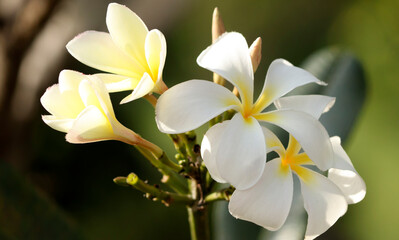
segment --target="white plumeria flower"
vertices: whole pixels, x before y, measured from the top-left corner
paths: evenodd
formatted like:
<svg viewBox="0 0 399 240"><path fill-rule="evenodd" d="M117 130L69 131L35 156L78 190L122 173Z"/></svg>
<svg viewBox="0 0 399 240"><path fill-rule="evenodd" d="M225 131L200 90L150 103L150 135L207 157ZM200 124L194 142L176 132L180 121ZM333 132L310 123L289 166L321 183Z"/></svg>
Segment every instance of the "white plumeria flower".
<svg viewBox="0 0 399 240"><path fill-rule="evenodd" d="M164 36L159 30L155 29L149 31L141 19L133 12L125 6L115 3L111 3L108 7L106 21L109 33L93 31L87 31L79 35L69 42L66 46L71 55L83 63L89 66L113 74L100 74L97 76L104 81L109 92L117 92L135 89L132 93L122 100L121 103L132 101L153 92L159 93L163 93L167 88L162 80L162 76L166 55L166 42Z"/></svg>
<svg viewBox="0 0 399 240"><path fill-rule="evenodd" d="M258 121L268 122L279 126L292 134L301 144L311 158L325 171L332 166L332 149L327 132L317 120L308 114L301 111L285 109L267 112L261 112L274 101L299 86L309 83L324 84L305 70L295 67L285 60L279 59L272 62L268 71L263 89L257 101L253 104L253 84L254 78L251 60L247 42L241 34L234 32L222 35L216 42L201 53L197 60L199 65L222 76L229 81L238 89L241 100L225 87L203 80L192 80L177 85L167 91L159 98L156 110L156 121L160 131L173 134L185 132L194 129L227 110L232 109L238 111L228 123L217 124L208 130L203 140L201 148L203 159L212 177L219 182L229 182L238 189L245 189L254 185L262 175L265 166L266 152L266 147L262 129Z"/></svg>
<svg viewBox="0 0 399 240"><path fill-rule="evenodd" d="M140 137L140 136L124 126L116 119L110 98L103 82L96 77L69 70L63 70L59 76L59 83L48 88L40 100L43 106L51 115L43 115L42 118L44 122L52 128L59 131L67 133L66 140L71 143L86 143L107 140L117 140L125 142L132 145L140 145L159 154L156 146Z"/></svg>
<svg viewBox="0 0 399 240"><path fill-rule="evenodd" d="M245 190L236 190L231 197L229 205L229 211L234 217L253 222L269 230L278 230L284 223L290 210L293 194L293 181L292 172L299 177L305 209L308 215L308 220L305 239L313 239L324 232L330 227L346 212L348 204L360 202L364 197L366 190L365 183L354 168L349 158L341 147L338 136L330 138L334 151L334 165L329 170L328 178L306 167L306 165L315 165L319 167L305 152L300 152L301 146L291 134L287 150L280 141L270 130L263 128L268 151L276 151L280 157L267 162L262 177L253 187ZM333 105L332 99L324 96L290 97L280 99L276 105L297 110L298 102L304 103L299 108L318 118L323 111L321 102L328 108Z"/></svg>

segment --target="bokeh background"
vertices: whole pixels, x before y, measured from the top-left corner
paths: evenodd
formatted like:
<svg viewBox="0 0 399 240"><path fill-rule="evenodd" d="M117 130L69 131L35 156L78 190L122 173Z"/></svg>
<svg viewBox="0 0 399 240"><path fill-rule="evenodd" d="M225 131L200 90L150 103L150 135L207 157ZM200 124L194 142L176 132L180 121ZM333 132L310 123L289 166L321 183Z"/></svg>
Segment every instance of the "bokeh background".
<svg viewBox="0 0 399 240"><path fill-rule="evenodd" d="M105 16L109 1L71 0L0 0L0 233L0 239L189 239L185 208L177 206L167 208L159 203L152 203L135 190L116 186L111 180L117 176L124 176L133 171L154 184L161 176L132 148L119 142L105 142L82 145L72 145L66 142L63 134L50 129L41 120L41 115L46 113L38 100L47 87L57 82L58 74L62 69L72 69L87 73L98 72L81 64L67 53L65 46L74 36L86 30L106 31ZM399 160L397 156L399 125L399 14L399 1L393 0L305 0L210 1L188 0L132 0L119 2L126 5L140 16L150 29L158 28L166 35L168 51L163 79L169 87L188 79L211 79L211 73L196 65L196 56L211 43L210 27L213 8L219 7L227 30L241 32L250 43L259 36L263 39L261 64L255 76L258 87L262 86L268 65L274 58L284 58L299 66L306 57L321 48L334 45L352 52L363 64L367 81L367 92L365 104L347 141L345 147L355 166L367 184L367 196L361 203L349 207L348 211L321 239L396 239L398 235L399 209L397 202L399 195ZM166 149L173 149L167 138L157 132L152 107L142 99L122 106L117 103L127 94L112 94L115 111L120 122Z"/></svg>

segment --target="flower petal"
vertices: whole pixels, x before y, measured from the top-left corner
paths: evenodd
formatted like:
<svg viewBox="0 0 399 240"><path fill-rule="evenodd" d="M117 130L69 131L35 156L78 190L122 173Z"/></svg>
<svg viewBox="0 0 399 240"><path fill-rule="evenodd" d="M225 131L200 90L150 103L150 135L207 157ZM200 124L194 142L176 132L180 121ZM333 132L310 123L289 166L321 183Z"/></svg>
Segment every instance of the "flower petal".
<svg viewBox="0 0 399 240"><path fill-rule="evenodd" d="M320 122L307 113L291 110L278 110L275 111L259 114L255 116L256 119L274 124L282 128L294 136L295 139L299 142L306 153L309 157L321 170L325 171L333 166L333 153L332 148L327 131L325 129Z"/></svg>
<svg viewBox="0 0 399 240"><path fill-rule="evenodd" d="M147 34L148 30L144 23L135 13L125 6L116 3L112 3L108 5L106 19L106 23L110 34L113 40L117 46L128 54L134 59L142 66L146 66L145 52L144 48Z"/></svg>
<svg viewBox="0 0 399 240"><path fill-rule="evenodd" d="M87 31L73 38L67 45L67 49L71 55L81 62L89 66L103 71L140 79L145 69L135 62L132 58L127 55L117 47L108 33L93 31Z"/></svg>
<svg viewBox="0 0 399 240"><path fill-rule="evenodd" d="M150 69L152 74L152 78L155 83L161 79L166 57L166 41L164 35L158 30L155 29L150 31L147 35L145 42L145 52L146 60Z"/></svg>
<svg viewBox="0 0 399 240"><path fill-rule="evenodd" d="M84 143L100 141L112 139L115 136L113 132L111 124L102 111L95 106L91 105L82 111L82 112L75 121L72 127L66 136L67 141L71 143Z"/></svg>
<svg viewBox="0 0 399 240"><path fill-rule="evenodd" d="M305 235L305 239L313 239L323 233L335 223L340 217L344 215L347 209L347 203L340 189L330 180L318 173L307 169L312 178L311 181L305 182L301 180L301 191L303 196L305 209L308 214L308 218L307 229Z"/></svg>
<svg viewBox="0 0 399 240"><path fill-rule="evenodd" d="M145 72L142 78L132 93L123 99L122 98L121 104L122 104L135 100L144 96L150 93L154 87L155 84L154 83L150 76L147 72Z"/></svg>
<svg viewBox="0 0 399 240"><path fill-rule="evenodd" d="M217 124L210 128L205 134L201 143L201 155L206 166L212 178L216 181L220 183L227 183L220 175L219 171L217 167L215 155L220 143L221 136L225 130L228 124L229 120Z"/></svg>
<svg viewBox="0 0 399 240"><path fill-rule="evenodd" d="M265 139L266 146L267 152L268 153L272 151L273 151L277 152L282 158L285 153L285 148L284 146L279 139L273 132L266 128L262 126L262 129Z"/></svg>
<svg viewBox="0 0 399 240"><path fill-rule="evenodd" d="M255 108L254 112L260 112L278 98L284 95L294 89L300 86L313 82L323 85L325 84L308 72L300 68L294 66L286 60L282 59L275 59L271 64L269 68L267 73L266 78L263 89L260 95L255 104Z"/></svg>
<svg viewBox="0 0 399 240"><path fill-rule="evenodd" d="M250 188L252 186L258 181L262 174L266 161L266 149L264 137L262 130L258 122L253 118L244 119L241 114L235 114L220 137L220 142L217 150L216 151L216 163L221 177L231 184L237 189L242 190Z"/></svg>
<svg viewBox="0 0 399 240"><path fill-rule="evenodd" d="M71 119L63 118L65 119L60 119L55 116L49 115L43 115L42 118L43 121L49 126L54 129L58 131L65 132L65 133L69 131L72 127L75 120L76 119Z"/></svg>
<svg viewBox="0 0 399 240"><path fill-rule="evenodd" d="M240 103L237 97L226 88L211 82L202 80L191 80L177 85L171 88L161 95L156 106L156 121L160 131L166 133L180 133L195 129L221 113L227 110L237 107Z"/></svg>
<svg viewBox="0 0 399 240"><path fill-rule="evenodd" d="M336 98L322 95L300 95L296 96L292 96L284 97L277 99L274 103L277 109L288 109L300 111L307 113L313 116L314 118L319 119L322 114L329 111L335 103L335 99Z"/></svg>
<svg viewBox="0 0 399 240"><path fill-rule="evenodd" d="M84 75L80 73L68 70L64 70L60 72L59 79L59 84L56 84L48 88L41 98L40 101L44 108L50 113L58 118L69 118L73 119L77 117L84 107L84 106L77 91L80 81L84 78Z"/></svg>
<svg viewBox="0 0 399 240"><path fill-rule="evenodd" d="M113 92L117 92L131 90L135 89L135 88L138 84L140 80L141 79L130 78L126 76L121 75L111 74L102 73L92 75L102 80L106 86L107 91L112 93Z"/></svg>
<svg viewBox="0 0 399 240"><path fill-rule="evenodd" d="M247 100L251 105L253 101L253 71L247 42L241 34L236 32L230 32L222 35L217 41L202 52L197 59L197 62L200 66L218 74L232 83L239 91L241 98L247 99Z"/></svg>
<svg viewBox="0 0 399 240"><path fill-rule="evenodd" d="M266 166L260 180L251 188L244 190L236 190L231 197L229 205L229 211L234 217L252 222L272 231L279 229L285 221L289 213L291 206L293 194L293 182L291 170L284 174L280 173L281 159L275 159L266 163Z"/></svg>
<svg viewBox="0 0 399 240"><path fill-rule="evenodd" d="M332 146L334 151L334 158L335 162L333 168L329 169L328 174L328 178L336 184L341 190L345 196L347 200L348 204L353 204L361 201L365 197L366 191L366 187L365 183L353 166L351 161L345 151L341 146L339 137L331 137Z"/></svg>

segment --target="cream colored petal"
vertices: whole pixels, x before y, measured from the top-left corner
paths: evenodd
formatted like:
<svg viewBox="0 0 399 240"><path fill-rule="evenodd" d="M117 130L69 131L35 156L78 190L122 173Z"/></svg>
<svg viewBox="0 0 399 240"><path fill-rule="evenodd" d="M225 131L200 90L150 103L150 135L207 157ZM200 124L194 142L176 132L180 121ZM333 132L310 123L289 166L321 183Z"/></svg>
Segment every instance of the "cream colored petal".
<svg viewBox="0 0 399 240"><path fill-rule="evenodd" d="M311 115L318 120L322 114L329 111L333 106L336 98L322 95L299 95L297 96L292 96L284 97L277 99L274 103L277 109L289 109L293 110L302 111Z"/></svg>
<svg viewBox="0 0 399 240"><path fill-rule="evenodd" d="M258 181L262 174L266 161L266 147L263 132L258 122L253 118L244 119L240 113L237 113L228 124L220 137L220 142L216 151L216 164L221 177L232 185L237 189L242 190L250 188Z"/></svg>
<svg viewBox="0 0 399 240"><path fill-rule="evenodd" d="M225 130L227 126L229 121L225 121L215 125L208 130L204 136L201 145L201 155L208 170L212 178L216 181L220 183L227 183L220 175L216 162L216 152L221 142L221 136Z"/></svg>
<svg viewBox="0 0 399 240"><path fill-rule="evenodd" d="M349 157L341 146L339 137L332 137L331 140L334 152L334 160L335 160L333 168L329 169L328 174L328 178L336 184L341 190L344 194L347 200L348 204L352 204L360 202L365 196L366 192L366 186L364 181L355 169Z"/></svg>
<svg viewBox="0 0 399 240"><path fill-rule="evenodd" d="M266 128L262 126L262 129L265 139L266 146L267 152L268 153L272 151L278 152L277 153L281 156L279 157L284 157L285 153L285 148L284 146L279 139L273 132Z"/></svg>
<svg viewBox="0 0 399 240"><path fill-rule="evenodd" d="M263 113L255 116L256 119L274 124L284 129L295 137L309 157L321 170L325 171L333 166L333 152L330 140L327 132L320 122L307 113L291 110L278 110L271 112Z"/></svg>
<svg viewBox="0 0 399 240"><path fill-rule="evenodd" d="M234 32L230 32L222 35L217 41L202 52L197 59L197 62L200 66L218 74L236 86L243 101L249 104L253 104L253 78L254 80L252 65L248 45L244 37L240 33Z"/></svg>
<svg viewBox="0 0 399 240"><path fill-rule="evenodd" d="M122 104L135 100L144 96L152 92L153 89L155 84L154 83L149 74L146 72L136 87L131 94L124 98L121 102L121 104Z"/></svg>
<svg viewBox="0 0 399 240"><path fill-rule="evenodd" d="M129 56L116 46L111 37L108 33L93 31L87 31L73 38L67 45L67 49L71 55L81 62L89 66L103 71L126 76L133 78L140 78L144 71L146 69L136 63L134 59Z"/></svg>
<svg viewBox="0 0 399 240"><path fill-rule="evenodd" d="M146 66L145 51L144 49L146 36L148 32L147 28L143 21L132 11L128 8L126 6L115 3L110 3L108 7L106 19L106 23L110 34L113 40L117 46L128 54L139 63L143 66Z"/></svg>
<svg viewBox="0 0 399 240"><path fill-rule="evenodd" d="M138 84L140 80L140 79L131 78L121 75L111 74L107 74L103 73L105 74L96 74L92 75L95 76L102 80L106 86L107 91L112 93L113 92L117 92L131 90L135 89L135 88Z"/></svg>
<svg viewBox="0 0 399 240"><path fill-rule="evenodd" d="M195 129L220 114L230 109L237 108L240 104L238 98L226 88L209 81L199 80L191 80L177 85L171 88L161 95L156 106L156 120L158 128L161 132L174 134L181 133Z"/></svg>
<svg viewBox="0 0 399 240"><path fill-rule="evenodd" d="M109 121L100 109L95 106L91 105L84 110L75 121L72 127L66 136L66 140L71 143L84 143L100 141L113 139L115 136L113 132L112 127Z"/></svg>
<svg viewBox="0 0 399 240"><path fill-rule="evenodd" d="M50 115L43 115L42 118L43 121L49 126L54 129L58 131L65 132L65 133L69 131L71 129L75 119L66 119L68 118L63 119L59 119L54 116Z"/></svg>
<svg viewBox="0 0 399 240"><path fill-rule="evenodd" d="M267 73L266 78L263 89L260 95L255 104L255 111L260 112L278 98L286 94L292 90L298 87L312 82L324 85L326 85L308 72L300 68L294 66L286 60L282 59L275 59L271 64L269 68Z"/></svg>
<svg viewBox="0 0 399 240"><path fill-rule="evenodd" d="M313 239L328 230L339 218L344 215L347 210L347 203L343 194L337 186L330 180L320 174L310 170L308 170L312 177L312 181L307 182L301 181L301 190L304 201L305 210L308 212L308 222L305 235L305 239Z"/></svg>
<svg viewBox="0 0 399 240"><path fill-rule="evenodd" d="M266 166L260 180L251 188L244 190L235 190L230 200L229 207L229 211L234 217L252 222L265 228L272 231L278 230L284 223L290 210L293 196L293 182L291 170L281 175L280 169L281 163L281 159L275 159L266 163Z"/></svg>
<svg viewBox="0 0 399 240"><path fill-rule="evenodd" d="M158 30L155 29L150 31L147 35L145 43L145 54L148 65L151 71L151 75L155 84L162 79L162 74L165 62L166 56L166 41L164 35Z"/></svg>

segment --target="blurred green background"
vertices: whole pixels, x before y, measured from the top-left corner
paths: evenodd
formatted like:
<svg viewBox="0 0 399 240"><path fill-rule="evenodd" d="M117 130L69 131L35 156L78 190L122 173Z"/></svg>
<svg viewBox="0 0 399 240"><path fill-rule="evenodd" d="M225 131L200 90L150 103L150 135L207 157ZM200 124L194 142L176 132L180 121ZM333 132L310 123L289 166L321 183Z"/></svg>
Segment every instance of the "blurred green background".
<svg viewBox="0 0 399 240"><path fill-rule="evenodd" d="M166 207L143 198L141 192L117 186L111 181L114 177L127 175L132 171L153 183L158 182L160 175L132 148L119 142L106 142L83 145L72 145L65 142L64 135L49 128L41 120L40 114L47 114L40 106L39 99L47 87L57 82L58 73L63 69L74 69L86 73L94 73L98 71L86 67L68 55L64 45L77 34L86 30L97 30L106 31L105 20L107 1L0 0L0 87L3 104L1 133L0 158L0 239L189 239L185 209L181 207ZM348 50L358 57L364 67L368 86L365 104L345 147L355 166L367 184L367 195L361 203L349 207L348 211L321 239L396 239L398 234L399 212L397 201L399 197L399 160L396 156L399 142L396 135L399 131L399 66L399 1L393 0L374 1L370 0L328 0L324 1L310 0L205 1L193 0L134 0L118 2L126 5L140 16L150 29L157 28L164 33L167 41L168 51L164 75L164 80L169 87L188 79L211 79L211 73L199 67L195 61L200 52L211 43L210 26L213 7L219 7L227 30L241 32L250 44L258 36L262 37L262 60L255 77L259 93L269 64L274 58L284 58L299 66L305 58L322 47L335 46ZM116 116L123 124L165 148L173 149L167 138L157 132L152 107L143 100L123 105L117 104L127 93L112 94ZM15 72L16 85L12 92L5 83L10 56L14 56L20 52L7 52L7 47L11 46L13 27L24 21L32 23L46 2L52 6L47 16L31 36L32 41L27 43Z"/></svg>

